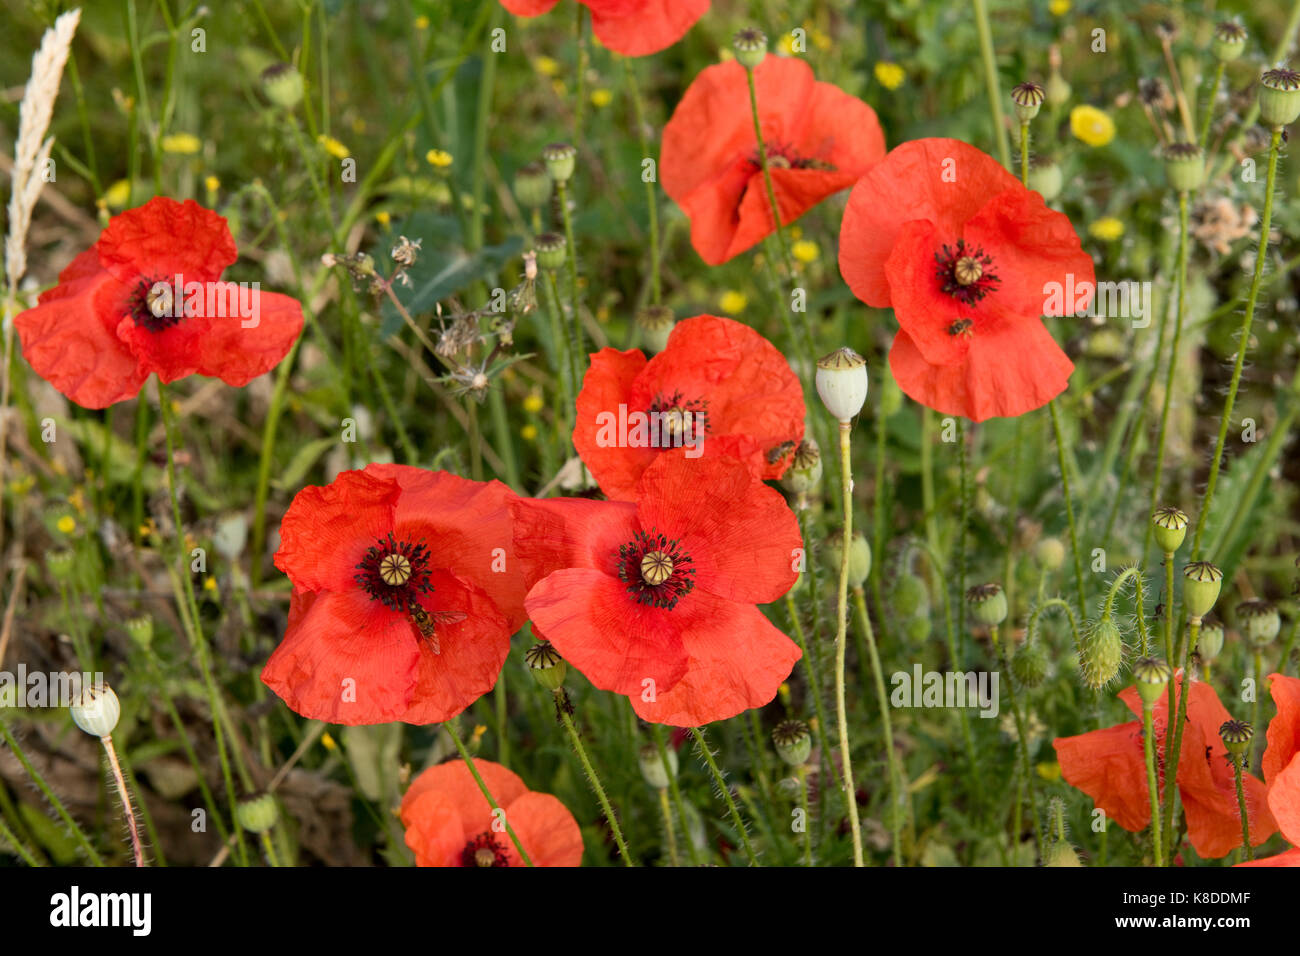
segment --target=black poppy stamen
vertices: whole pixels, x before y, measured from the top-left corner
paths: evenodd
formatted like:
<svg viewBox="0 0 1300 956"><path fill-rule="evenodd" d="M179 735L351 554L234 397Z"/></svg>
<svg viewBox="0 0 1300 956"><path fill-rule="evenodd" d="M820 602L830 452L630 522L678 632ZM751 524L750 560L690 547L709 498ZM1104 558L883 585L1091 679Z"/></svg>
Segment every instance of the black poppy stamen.
<svg viewBox="0 0 1300 956"><path fill-rule="evenodd" d="M391 531L386 538L379 539L375 545L368 549L360 563L356 565L357 573L353 579L373 599L378 600L393 611L405 613L418 604L419 595L434 591L430 581L430 552L424 544L396 540Z"/></svg>
<svg viewBox="0 0 1300 956"><path fill-rule="evenodd" d="M681 597L693 591L695 570L691 556L679 549L679 542L656 532L638 531L633 540L619 547L617 558L619 579L625 583L627 593L639 603L653 607L673 609Z"/></svg>
<svg viewBox="0 0 1300 956"><path fill-rule="evenodd" d="M141 278L133 289L128 298L125 309L136 325L157 334L177 324L183 315L181 303L176 302L172 284L160 278Z"/></svg>
<svg viewBox="0 0 1300 956"><path fill-rule="evenodd" d="M935 253L936 267L935 275L942 291L967 306L976 304L1000 284L1000 279L991 269L994 260L980 248L968 247L964 240L958 240L954 246L944 245L940 252Z"/></svg>
<svg viewBox="0 0 1300 956"><path fill-rule="evenodd" d="M463 849L461 855L461 867L510 867L509 859L504 848L491 833L485 831L468 842Z"/></svg>
<svg viewBox="0 0 1300 956"><path fill-rule="evenodd" d="M701 399L685 399L680 391L675 391L670 395L658 394L648 409L652 426L651 447L668 448L682 447L696 444L708 434L708 401Z"/></svg>

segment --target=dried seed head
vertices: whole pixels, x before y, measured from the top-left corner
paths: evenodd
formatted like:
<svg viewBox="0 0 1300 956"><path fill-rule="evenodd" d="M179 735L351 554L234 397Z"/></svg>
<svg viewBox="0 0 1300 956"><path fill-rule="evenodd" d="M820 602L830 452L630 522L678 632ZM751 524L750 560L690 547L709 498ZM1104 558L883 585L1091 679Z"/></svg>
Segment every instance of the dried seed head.
<svg viewBox="0 0 1300 956"><path fill-rule="evenodd" d="M732 46L738 62L748 70L752 70L758 66L766 56L768 40L763 32L753 27L746 27L734 33Z"/></svg>
<svg viewBox="0 0 1300 956"><path fill-rule="evenodd" d="M1014 104L1016 114L1021 124L1027 124L1036 117L1046 96L1044 87L1032 82L1023 82L1014 87L1011 91L1011 97Z"/></svg>
<svg viewBox="0 0 1300 956"><path fill-rule="evenodd" d="M801 719L789 719L783 721L774 728L772 735L773 744L778 754L784 762L792 766L800 766L807 762L811 754L812 744L812 737L809 725Z"/></svg>
<svg viewBox="0 0 1300 956"><path fill-rule="evenodd" d="M1250 722L1232 719L1225 722L1219 727L1219 733L1226 750L1232 755L1237 756L1244 754L1249 748L1253 733L1253 727Z"/></svg>
<svg viewBox="0 0 1300 956"><path fill-rule="evenodd" d="M1152 520L1156 541L1165 554L1174 554L1184 541L1189 520L1187 515L1176 507L1160 507L1153 513Z"/></svg>

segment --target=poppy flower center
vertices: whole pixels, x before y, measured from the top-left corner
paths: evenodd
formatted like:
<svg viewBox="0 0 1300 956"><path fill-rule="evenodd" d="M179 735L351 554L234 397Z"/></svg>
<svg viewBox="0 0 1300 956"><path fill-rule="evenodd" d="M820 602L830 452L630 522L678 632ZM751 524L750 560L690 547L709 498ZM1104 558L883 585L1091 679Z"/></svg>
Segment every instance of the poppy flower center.
<svg viewBox="0 0 1300 956"><path fill-rule="evenodd" d="M373 599L378 600L392 610L402 613L408 612L412 606L418 606L418 596L431 591L429 562L431 556L425 544L396 540L391 531L386 539L382 538L366 552L361 562L356 565L357 573L353 579Z"/></svg>
<svg viewBox="0 0 1300 956"><path fill-rule="evenodd" d="M163 279L141 277L127 299L126 311L136 325L154 333L158 333L177 324L182 316L182 311L174 300L172 285Z"/></svg>
<svg viewBox="0 0 1300 956"><path fill-rule="evenodd" d="M945 244L940 251L935 253L936 267L935 274L942 291L965 305L975 305L999 285L1000 279L991 269L994 260L981 249L967 246L964 240L958 240L954 247Z"/></svg>
<svg viewBox="0 0 1300 956"><path fill-rule="evenodd" d="M693 590L695 569L691 557L679 549L677 540L671 540L656 532L638 531L634 539L620 547L617 558L619 579L627 585L626 592L640 604L671 610L682 597Z"/></svg>
<svg viewBox="0 0 1300 956"><path fill-rule="evenodd" d="M653 431L652 445L661 448L676 447L697 443L706 436L708 428L707 400L684 398L679 390L667 396L660 394L653 401L648 410Z"/></svg>
<svg viewBox="0 0 1300 956"><path fill-rule="evenodd" d="M805 157L799 154L791 144L770 142L764 143L768 169L801 169L836 170L833 164L811 157ZM755 172L762 168L759 152L756 148L748 159Z"/></svg>
<svg viewBox="0 0 1300 956"><path fill-rule="evenodd" d="M504 848L494 837L491 833L485 831L468 842L462 851L461 858L461 867L507 867L511 865Z"/></svg>

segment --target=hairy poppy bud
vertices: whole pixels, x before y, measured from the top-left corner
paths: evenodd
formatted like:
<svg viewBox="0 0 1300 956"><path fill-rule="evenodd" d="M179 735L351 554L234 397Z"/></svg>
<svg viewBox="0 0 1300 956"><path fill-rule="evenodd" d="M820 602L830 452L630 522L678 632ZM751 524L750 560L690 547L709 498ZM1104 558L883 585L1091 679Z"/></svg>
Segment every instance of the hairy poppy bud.
<svg viewBox="0 0 1300 956"><path fill-rule="evenodd" d="M1040 540L1035 549L1035 555L1040 565L1047 571L1055 571L1063 566L1066 556L1065 544L1057 537L1048 537Z"/></svg>
<svg viewBox="0 0 1300 956"><path fill-rule="evenodd" d="M1082 677L1089 689L1099 690L1106 686L1118 675L1124 657L1124 642L1120 631L1109 617L1103 617L1092 624L1081 639L1079 658Z"/></svg>
<svg viewBox="0 0 1300 956"><path fill-rule="evenodd" d="M1008 617L1008 606L1006 596L1001 586L995 583L989 583L968 588L965 597L976 621L991 627L1001 624Z"/></svg>
<svg viewBox="0 0 1300 956"><path fill-rule="evenodd" d="M1040 193L1045 201L1051 201L1059 195L1063 186L1063 174L1059 165L1051 160L1039 162L1031 166L1028 176L1028 187Z"/></svg>
<svg viewBox="0 0 1300 956"><path fill-rule="evenodd" d="M1013 87L1011 95L1016 115L1021 124L1026 124L1033 120L1038 114L1045 97L1044 88L1033 82L1025 82Z"/></svg>
<svg viewBox="0 0 1300 956"><path fill-rule="evenodd" d="M1171 188L1178 192L1191 192L1200 188L1204 179L1204 154L1200 147L1193 143L1174 143L1165 147L1163 155L1166 177Z"/></svg>
<svg viewBox="0 0 1300 956"><path fill-rule="evenodd" d="M1183 599L1185 608L1190 618L1197 619L1201 618L1212 609L1219 596L1223 575L1217 567L1207 561L1198 561L1187 565L1184 569Z"/></svg>
<svg viewBox="0 0 1300 956"><path fill-rule="evenodd" d="M1169 666L1162 660L1145 656L1134 663L1133 672L1136 689L1146 708L1153 707L1167 687L1171 674Z"/></svg>
<svg viewBox="0 0 1300 956"><path fill-rule="evenodd" d="M120 701L114 691L107 684L99 683L84 687L76 701L70 707L70 713L75 724L83 731L93 736L102 737L110 735L118 723L121 711Z"/></svg>
<svg viewBox="0 0 1300 956"><path fill-rule="evenodd" d="M1258 99L1261 120L1266 125L1276 129L1294 122L1300 114L1300 73L1286 68L1276 68L1264 72L1260 81Z"/></svg>
<svg viewBox="0 0 1300 956"><path fill-rule="evenodd" d="M237 804L236 813L241 827L248 832L259 834L269 831L278 821L278 804L273 794L263 793L243 799Z"/></svg>
<svg viewBox="0 0 1300 956"><path fill-rule="evenodd" d="M1253 734L1253 727L1248 721L1230 720L1223 723L1218 730L1226 750L1234 756L1240 756L1248 751Z"/></svg>
<svg viewBox="0 0 1300 956"><path fill-rule="evenodd" d="M556 691L561 688L567 675L567 663L548 641L543 641L532 646L525 653L525 661L535 680L546 689Z"/></svg>
<svg viewBox="0 0 1300 956"><path fill-rule="evenodd" d="M1236 610L1244 635L1251 644L1257 648L1266 646L1275 640L1280 630L1281 622L1277 607L1270 602L1262 600L1254 600L1240 603Z"/></svg>
<svg viewBox="0 0 1300 956"><path fill-rule="evenodd" d="M895 584L891 595L893 608L897 616L902 619L909 619L929 612L929 595L924 581L918 575L908 572L899 576Z"/></svg>
<svg viewBox="0 0 1300 956"><path fill-rule="evenodd" d="M817 486L823 476L823 463L819 448L814 438L808 437L801 441L796 448L790 466L781 480L782 485L789 491L796 494L805 494Z"/></svg>
<svg viewBox="0 0 1300 956"><path fill-rule="evenodd" d="M1070 99L1072 88L1059 72L1054 70L1050 75L1045 86L1045 98L1047 103L1054 108L1062 106Z"/></svg>
<svg viewBox="0 0 1300 956"><path fill-rule="evenodd" d="M671 747L666 747L662 758L657 745L648 744L641 747L638 753L638 763L643 778L648 785L657 790L669 787L672 779L677 774L679 763L676 751ZM663 758L666 757L667 767Z"/></svg>
<svg viewBox="0 0 1300 956"><path fill-rule="evenodd" d="M1043 865L1049 867L1082 867L1082 862L1073 847L1067 841L1056 841L1048 849L1044 857Z"/></svg>
<svg viewBox="0 0 1300 956"><path fill-rule="evenodd" d="M772 738L775 749L783 761L792 766L799 766L807 762L811 754L812 738L810 727L806 722L796 719L790 719L781 722L772 732Z"/></svg>
<svg viewBox="0 0 1300 956"><path fill-rule="evenodd" d="M1196 650L1205 661L1212 661L1218 657L1224 645L1225 635L1223 626L1216 620L1204 620L1199 631Z"/></svg>
<svg viewBox="0 0 1300 956"><path fill-rule="evenodd" d="M636 324L640 331L642 344L648 350L656 352L663 351L675 324L675 315L669 307L651 305L637 311L635 318Z"/></svg>
<svg viewBox="0 0 1300 956"><path fill-rule="evenodd" d="M818 393L829 412L840 422L847 422L860 413L866 399L868 390L868 377L865 358L849 348L845 347L836 350L818 360L815 380Z"/></svg>
<svg viewBox="0 0 1300 956"><path fill-rule="evenodd" d="M848 582L850 587L861 587L870 574L872 558L870 547L864 535L860 532L854 532L850 540L849 555ZM843 530L836 530L829 535L825 543L825 552L832 568L837 570L841 567L842 555Z"/></svg>
<svg viewBox="0 0 1300 956"><path fill-rule="evenodd" d="M752 27L747 27L736 32L733 37L733 48L738 62L748 70L754 70L764 59L767 52L767 36L761 31Z"/></svg>
<svg viewBox="0 0 1300 956"><path fill-rule="evenodd" d="M517 170L513 183L514 194L521 205L531 209L541 208L549 201L552 193L552 181L544 164L537 160L524 165Z"/></svg>
<svg viewBox="0 0 1300 956"><path fill-rule="evenodd" d="M74 556L73 552L68 550L61 550L47 553L45 561L46 568L54 580L61 583L69 581L73 575Z"/></svg>
<svg viewBox="0 0 1300 956"><path fill-rule="evenodd" d="M555 271L563 267L566 259L566 240L563 235L556 233L541 233L536 239L537 262L541 267L550 271Z"/></svg>
<svg viewBox="0 0 1300 956"><path fill-rule="evenodd" d="M1156 542L1165 554L1174 554L1184 541L1189 520L1187 515L1175 507L1161 507L1154 512L1152 518Z"/></svg>
<svg viewBox="0 0 1300 956"><path fill-rule="evenodd" d="M564 184L571 178L575 170L577 150L574 146L566 143L552 143L543 148L542 158L549 176L556 184Z"/></svg>
<svg viewBox="0 0 1300 956"><path fill-rule="evenodd" d="M1027 688L1032 689L1041 685L1049 676L1051 668L1050 660L1046 649L1041 641L1033 640L1021 646L1012 660L1011 667L1013 675L1018 682Z"/></svg>
<svg viewBox="0 0 1300 956"><path fill-rule="evenodd" d="M1244 51L1247 38L1247 31L1238 23L1234 21L1224 21L1217 26L1213 36L1212 45L1212 52L1216 59L1222 63L1232 62L1240 57Z"/></svg>
<svg viewBox="0 0 1300 956"><path fill-rule="evenodd" d="M305 88L303 77L295 67L287 63L277 63L265 68L260 77L264 93L271 103L287 111L293 110L303 99Z"/></svg>

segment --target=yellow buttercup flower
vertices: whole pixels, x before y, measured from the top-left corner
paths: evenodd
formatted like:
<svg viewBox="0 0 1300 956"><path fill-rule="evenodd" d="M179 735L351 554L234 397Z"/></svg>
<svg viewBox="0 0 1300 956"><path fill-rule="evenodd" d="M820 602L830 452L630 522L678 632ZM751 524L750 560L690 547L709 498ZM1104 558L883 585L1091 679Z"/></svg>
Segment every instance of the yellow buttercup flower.
<svg viewBox="0 0 1300 956"><path fill-rule="evenodd" d="M902 85L906 77L904 69L896 63L884 61L878 61L874 67L874 74L878 82L888 90L895 90Z"/></svg>
<svg viewBox="0 0 1300 956"><path fill-rule="evenodd" d="M530 442L536 440L538 433L537 425L527 424L520 429L520 434L523 439Z"/></svg>
<svg viewBox="0 0 1300 956"><path fill-rule="evenodd" d="M385 210L381 210L375 214L376 223L386 228L391 224L391 214Z"/></svg>
<svg viewBox="0 0 1300 956"><path fill-rule="evenodd" d="M797 54L794 48L794 37L792 33L788 32L781 34L777 43L777 48L780 53L786 56L792 56Z"/></svg>
<svg viewBox="0 0 1300 956"><path fill-rule="evenodd" d="M1125 233L1125 227L1122 221L1114 217L1105 217L1095 221L1089 225L1088 231L1091 236L1102 241L1111 242L1119 239Z"/></svg>
<svg viewBox="0 0 1300 956"><path fill-rule="evenodd" d="M559 65L557 61L547 56L538 56L533 61L534 68L540 73L545 76L555 76L559 71Z"/></svg>
<svg viewBox="0 0 1300 956"><path fill-rule="evenodd" d="M424 15L420 15L415 18L414 23L415 28L420 31L428 29L430 25L430 20L428 16Z"/></svg>
<svg viewBox="0 0 1300 956"><path fill-rule="evenodd" d="M317 137L318 142L326 152L337 159L344 159L350 157L350 151L343 143L332 137L322 134Z"/></svg>
<svg viewBox="0 0 1300 956"><path fill-rule="evenodd" d="M321 735L321 743L327 750L332 751L337 750L337 743L327 731Z"/></svg>
<svg viewBox="0 0 1300 956"><path fill-rule="evenodd" d="M57 520L56 527L63 534L68 535L72 534L76 529L76 522L74 518L69 515L64 515Z"/></svg>
<svg viewBox="0 0 1300 956"><path fill-rule="evenodd" d="M524 410L530 414L534 414L542 410L544 406L544 401L541 394L537 392L530 392L525 398L523 402Z"/></svg>
<svg viewBox="0 0 1300 956"><path fill-rule="evenodd" d="M600 87L599 89L593 90L590 96L591 103L596 107L600 108L608 106L613 101L613 95L611 91Z"/></svg>
<svg viewBox="0 0 1300 956"><path fill-rule="evenodd" d="M1071 0L1050 0L1048 7L1050 13L1057 17L1063 17L1071 8Z"/></svg>
<svg viewBox="0 0 1300 956"><path fill-rule="evenodd" d="M103 198L105 204L111 208L120 209L125 207L130 197L130 183L124 179L112 184L106 191Z"/></svg>
<svg viewBox="0 0 1300 956"><path fill-rule="evenodd" d="M719 297L719 307L722 312L729 315L734 315L743 311L747 304L747 298L743 293L733 290L727 290Z"/></svg>
<svg viewBox="0 0 1300 956"><path fill-rule="evenodd" d="M797 260L804 263L811 263L817 260L820 255L820 250L818 245L814 242L810 240L801 240L794 242L791 248L792 253Z"/></svg>
<svg viewBox="0 0 1300 956"><path fill-rule="evenodd" d="M202 146L202 142L198 137L188 133L174 133L163 137L161 141L161 147L164 152L181 155L192 155L198 153Z"/></svg>
<svg viewBox="0 0 1300 956"><path fill-rule="evenodd" d="M214 175L208 175L204 180L206 192L215 193L220 189L220 180Z"/></svg>
<svg viewBox="0 0 1300 956"><path fill-rule="evenodd" d="M1070 117L1071 131L1076 138L1093 147L1100 147L1109 144L1114 138L1116 131L1115 123L1107 113L1095 107L1086 104L1075 107L1071 112Z"/></svg>
<svg viewBox="0 0 1300 956"><path fill-rule="evenodd" d="M426 154L426 159L430 164L436 168L447 168L453 163L453 157L449 152L439 149L430 149Z"/></svg>
<svg viewBox="0 0 1300 956"><path fill-rule="evenodd" d="M1047 781L1055 781L1061 779L1061 768L1058 762L1053 761L1049 762L1041 762L1037 764L1036 771L1039 777Z"/></svg>
<svg viewBox="0 0 1300 956"><path fill-rule="evenodd" d="M216 579L210 576L205 578L203 584L204 591L215 592L218 590Z"/></svg>

